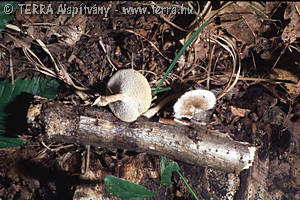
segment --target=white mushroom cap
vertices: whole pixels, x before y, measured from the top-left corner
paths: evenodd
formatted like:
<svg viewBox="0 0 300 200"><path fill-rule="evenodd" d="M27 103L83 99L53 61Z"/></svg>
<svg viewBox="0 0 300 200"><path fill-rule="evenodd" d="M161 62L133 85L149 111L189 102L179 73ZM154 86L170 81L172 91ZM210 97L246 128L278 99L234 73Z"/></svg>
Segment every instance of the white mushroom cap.
<svg viewBox="0 0 300 200"><path fill-rule="evenodd" d="M113 75L108 82L107 87L107 91L108 95L121 94L123 95L123 99L115 102L112 102L108 104L111 110L114 114L118 118L123 121L130 122L134 121L143 113L149 109L151 102L152 97L151 93L151 89L149 84L146 78L139 72L132 69L124 69L120 70Z"/></svg>
<svg viewBox="0 0 300 200"><path fill-rule="evenodd" d="M175 114L175 118L181 119L181 118L185 117L190 119L196 116L198 119L200 114L201 115L206 115L205 111L206 111L213 108L216 103L216 98L213 92L206 90L200 89L196 89L198 90L192 90L185 93L180 97L174 105L173 107Z"/></svg>

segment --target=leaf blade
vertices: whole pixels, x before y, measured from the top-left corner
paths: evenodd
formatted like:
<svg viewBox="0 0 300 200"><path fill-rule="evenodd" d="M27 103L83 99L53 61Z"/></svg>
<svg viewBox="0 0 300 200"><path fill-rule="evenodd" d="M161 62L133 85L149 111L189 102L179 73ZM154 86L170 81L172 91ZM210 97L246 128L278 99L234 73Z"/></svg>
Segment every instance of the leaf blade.
<svg viewBox="0 0 300 200"><path fill-rule="evenodd" d="M106 186L106 190L114 196L124 199L139 198L148 198L154 196L156 193L140 185L138 185L127 180L110 175L109 175L105 177L104 181Z"/></svg>
<svg viewBox="0 0 300 200"><path fill-rule="evenodd" d="M174 183L171 181L172 173L175 171L179 171L180 169L177 163L175 162L171 162L163 171L161 177L161 184L167 186L168 186L172 184Z"/></svg>
<svg viewBox="0 0 300 200"><path fill-rule="evenodd" d="M59 84L56 80L50 79L42 79L38 77L34 77L33 79L23 79L17 78L14 82L14 88L10 81L6 80L0 81L0 148L5 148L19 146L25 143L25 140L13 137L5 137L6 133L6 123L9 116L11 116L11 113L8 113L7 108L10 103L14 101L17 97L23 93L26 93L32 95L37 95L45 97L51 99L55 98L57 89Z"/></svg>
<svg viewBox="0 0 300 200"><path fill-rule="evenodd" d="M3 148L7 148L16 147L24 144L26 141L22 139L16 138L14 138L4 137L0 135L0 147ZM1 131L0 133L1 135Z"/></svg>

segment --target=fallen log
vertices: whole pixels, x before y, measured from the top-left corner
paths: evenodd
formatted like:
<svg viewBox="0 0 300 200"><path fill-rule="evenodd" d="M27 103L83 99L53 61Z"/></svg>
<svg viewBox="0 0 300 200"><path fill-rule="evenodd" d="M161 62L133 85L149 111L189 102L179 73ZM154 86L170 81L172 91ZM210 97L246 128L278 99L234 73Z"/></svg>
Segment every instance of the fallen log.
<svg viewBox="0 0 300 200"><path fill-rule="evenodd" d="M163 155L175 160L179 160L193 165L202 166L208 166L230 172L239 172L250 167L252 165L256 152L256 148L247 143L235 141L221 132L214 130L209 130L205 127L196 126L192 127L177 125L164 124L151 121L145 118L140 118L136 121L131 123L120 121L109 112L103 108L97 107L67 105L57 101L39 100L36 99L28 110L27 119L29 127L35 127L45 131L46 138L50 141L81 144L102 147L127 149L139 152L145 152L156 155ZM195 131L199 134L196 142L188 136Z"/></svg>

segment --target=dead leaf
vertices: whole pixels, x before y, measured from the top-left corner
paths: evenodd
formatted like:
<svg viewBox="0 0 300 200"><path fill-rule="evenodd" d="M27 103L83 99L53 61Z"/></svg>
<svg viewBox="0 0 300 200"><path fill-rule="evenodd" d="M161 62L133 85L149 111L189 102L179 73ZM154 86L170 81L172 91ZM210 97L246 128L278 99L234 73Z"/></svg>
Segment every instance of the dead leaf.
<svg viewBox="0 0 300 200"><path fill-rule="evenodd" d="M188 62L193 63L194 61L205 60L209 55L210 46L209 48L209 42L205 40L197 40L194 45L194 52L195 52L194 56L189 56L188 58Z"/></svg>
<svg viewBox="0 0 300 200"><path fill-rule="evenodd" d="M249 114L251 110L247 109L239 108L232 106L230 106L230 109L231 111L234 116L244 117Z"/></svg>
<svg viewBox="0 0 300 200"><path fill-rule="evenodd" d="M291 43L295 42L296 39L300 37L300 12L299 14L300 8L300 2L289 2L284 14L284 19L291 19L289 24L285 27L283 32L281 38L284 42Z"/></svg>
<svg viewBox="0 0 300 200"><path fill-rule="evenodd" d="M66 23L66 26L62 26L61 29L62 33L61 33L65 38L64 42L65 42L71 46L73 46L76 42L80 40L81 35L85 33L87 18L85 15L79 15L79 14L74 17L70 18Z"/></svg>
<svg viewBox="0 0 300 200"><path fill-rule="evenodd" d="M221 27L225 28L230 34L238 40L243 42L247 44L252 44L257 36L256 33L260 33L262 25L263 17L259 16L257 13L257 6L250 2L236 2L238 3L232 5L228 7L221 12L224 14L220 15L221 25Z"/></svg>
<svg viewBox="0 0 300 200"><path fill-rule="evenodd" d="M300 82L299 80L297 84L285 84L290 86L288 87L287 85L287 87L289 90L290 94L295 94L296 95L300 94Z"/></svg>
<svg viewBox="0 0 300 200"><path fill-rule="evenodd" d="M273 78L276 78L280 80L288 80L294 82L296 83L285 83L285 85L288 90L290 94L300 94L300 82L298 76L286 70L281 69L277 68L275 68L274 71L275 71L277 75Z"/></svg>
<svg viewBox="0 0 300 200"><path fill-rule="evenodd" d="M278 9L283 2L277 1L279 2L273 1L267 1L266 3L266 7L265 8L266 14L268 14L268 16L271 16L269 17L273 16L273 15Z"/></svg>
<svg viewBox="0 0 300 200"><path fill-rule="evenodd" d="M69 18L65 15L60 15L53 23L58 25L57 26L53 26L47 30L47 36L50 37L53 35L57 36L59 38L59 42L63 44L67 44L69 46L73 46L78 41L79 41L81 36L85 33L87 19L88 18L84 15L79 14L71 18Z"/></svg>

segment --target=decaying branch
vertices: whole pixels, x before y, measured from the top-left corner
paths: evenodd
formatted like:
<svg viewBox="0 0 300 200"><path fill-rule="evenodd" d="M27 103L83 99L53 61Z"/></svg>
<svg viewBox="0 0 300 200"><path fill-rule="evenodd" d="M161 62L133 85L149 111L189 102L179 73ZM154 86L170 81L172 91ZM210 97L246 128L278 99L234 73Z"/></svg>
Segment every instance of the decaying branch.
<svg viewBox="0 0 300 200"><path fill-rule="evenodd" d="M170 158L191 164L201 166L208 166L230 172L238 172L251 166L257 149L246 143L235 141L221 133L217 131L210 131L203 127L191 127L176 125L163 124L150 121L144 118L140 118L136 121L132 123L122 122L115 117L108 111L102 108L95 107L66 105L60 102L48 101L43 102L35 101L29 109L27 117L30 126L44 130L47 137L50 141L54 141L114 148L119 148L133 150L137 152L145 152L156 155L164 155ZM187 136L192 134L194 131L200 133L196 142Z"/></svg>

